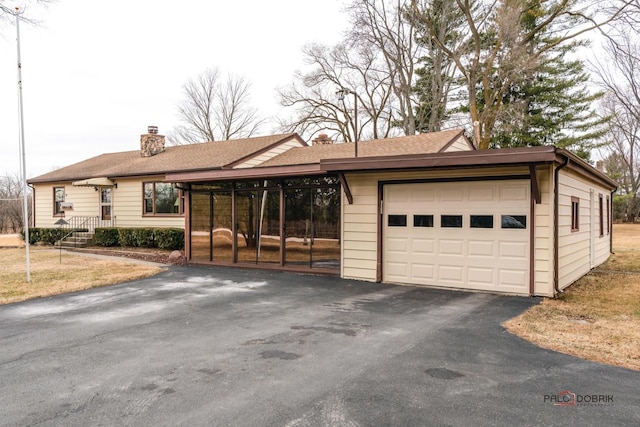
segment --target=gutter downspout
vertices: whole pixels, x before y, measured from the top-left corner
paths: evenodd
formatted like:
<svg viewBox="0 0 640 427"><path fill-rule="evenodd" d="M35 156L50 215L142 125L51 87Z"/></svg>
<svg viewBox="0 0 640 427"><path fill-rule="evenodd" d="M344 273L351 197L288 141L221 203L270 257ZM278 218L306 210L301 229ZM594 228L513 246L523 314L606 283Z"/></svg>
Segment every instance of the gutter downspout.
<svg viewBox="0 0 640 427"><path fill-rule="evenodd" d="M611 190L610 194L608 210L609 216L607 219L608 229L610 244L610 254L614 254L613 247L613 229L612 225L613 219L613 199L614 193L618 190L616 189L612 190Z"/></svg>
<svg viewBox="0 0 640 427"><path fill-rule="evenodd" d="M563 292L559 288L559 262L558 251L559 241L558 237L559 231L559 227L558 223L559 217L559 182L558 184L559 171L568 165L570 161L569 157L565 157L564 163L554 169L554 175L554 249L554 296Z"/></svg>

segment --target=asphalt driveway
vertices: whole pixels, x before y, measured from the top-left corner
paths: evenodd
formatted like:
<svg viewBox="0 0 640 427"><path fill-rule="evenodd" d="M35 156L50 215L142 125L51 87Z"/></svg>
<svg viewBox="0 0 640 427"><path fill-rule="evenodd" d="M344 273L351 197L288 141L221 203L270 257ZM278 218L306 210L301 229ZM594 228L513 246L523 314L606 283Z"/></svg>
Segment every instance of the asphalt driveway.
<svg viewBox="0 0 640 427"><path fill-rule="evenodd" d="M0 425L231 425L235 426L530 425L640 425L640 372L600 365L535 347L505 332L499 324L538 302L534 299L373 284L331 278L254 270L189 267L177 267L152 278L116 286L0 307ZM576 405L553 405L559 401Z"/></svg>

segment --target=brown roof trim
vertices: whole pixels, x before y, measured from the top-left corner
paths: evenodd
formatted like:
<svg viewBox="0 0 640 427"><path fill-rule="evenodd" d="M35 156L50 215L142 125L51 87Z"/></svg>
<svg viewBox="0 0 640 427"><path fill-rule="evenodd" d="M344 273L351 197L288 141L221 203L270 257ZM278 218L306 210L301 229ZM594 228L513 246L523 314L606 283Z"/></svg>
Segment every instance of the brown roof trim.
<svg viewBox="0 0 640 427"><path fill-rule="evenodd" d="M165 175L165 181L170 182L187 182L210 181L219 181L237 179L258 179L295 176L314 175L322 175L328 173L320 168L319 164L311 164L309 165L277 166L271 167L246 168L236 169L221 169L202 171L178 173L169 173Z"/></svg>
<svg viewBox="0 0 640 427"><path fill-rule="evenodd" d="M369 157L341 159L325 159L320 162L321 169L328 171L358 171L391 170L414 168L438 168L496 166L553 162L558 161L555 147L549 146L541 146L539 147L490 150L477 150L465 152L457 152L378 157Z"/></svg>
<svg viewBox="0 0 640 427"><path fill-rule="evenodd" d="M309 145L296 133L291 133L289 134L284 134L283 137L272 144L259 150L247 155L228 164L223 166L223 168L233 168L237 165L245 162L250 159L260 155L280 145L290 139L297 139L301 143L303 147Z"/></svg>
<svg viewBox="0 0 640 427"><path fill-rule="evenodd" d="M571 170L586 178L597 182L603 184L613 190L617 189L620 185L618 183L607 176L607 175L588 164L582 159L573 153L564 149L557 149L558 153L562 154L566 158L570 160L567 166L567 169Z"/></svg>

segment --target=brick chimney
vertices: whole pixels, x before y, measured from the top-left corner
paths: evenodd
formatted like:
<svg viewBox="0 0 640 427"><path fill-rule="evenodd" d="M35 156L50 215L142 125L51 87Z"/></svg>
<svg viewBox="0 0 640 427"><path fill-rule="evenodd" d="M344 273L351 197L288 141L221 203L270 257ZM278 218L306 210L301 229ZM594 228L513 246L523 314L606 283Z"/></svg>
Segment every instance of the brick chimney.
<svg viewBox="0 0 640 427"><path fill-rule="evenodd" d="M599 159L596 163L596 169L599 171L604 173L604 161L600 160Z"/></svg>
<svg viewBox="0 0 640 427"><path fill-rule="evenodd" d="M158 135L158 126L148 126L148 133L141 135L140 144L141 142L141 157L150 157L160 153L164 151L165 147L165 136L161 135Z"/></svg>
<svg viewBox="0 0 640 427"><path fill-rule="evenodd" d="M313 140L312 141L313 145L329 145L333 144L333 141L327 136L329 135L322 133L324 134L319 134L317 138Z"/></svg>

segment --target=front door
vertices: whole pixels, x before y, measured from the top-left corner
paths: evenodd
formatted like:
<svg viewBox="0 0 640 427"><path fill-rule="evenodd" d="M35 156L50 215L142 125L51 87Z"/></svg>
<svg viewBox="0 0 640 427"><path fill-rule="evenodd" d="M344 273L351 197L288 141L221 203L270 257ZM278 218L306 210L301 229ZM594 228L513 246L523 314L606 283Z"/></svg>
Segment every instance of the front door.
<svg viewBox="0 0 640 427"><path fill-rule="evenodd" d="M111 223L112 217L112 199L111 195L112 187L100 187L100 213L101 225L105 225L104 222L108 222Z"/></svg>

